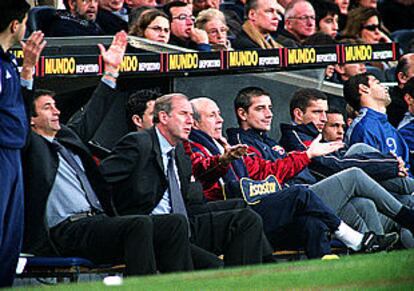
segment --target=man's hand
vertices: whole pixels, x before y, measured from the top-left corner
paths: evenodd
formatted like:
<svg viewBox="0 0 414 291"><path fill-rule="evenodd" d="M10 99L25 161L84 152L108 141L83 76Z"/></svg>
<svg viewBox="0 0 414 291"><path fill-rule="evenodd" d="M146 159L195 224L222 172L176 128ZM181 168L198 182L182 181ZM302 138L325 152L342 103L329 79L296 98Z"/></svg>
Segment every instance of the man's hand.
<svg viewBox="0 0 414 291"><path fill-rule="evenodd" d="M121 64L124 56L127 45L127 35L124 31L120 31L115 35L113 40L110 46L107 51L102 44L98 44L99 48L105 64L105 72L108 72L114 74L118 73Z"/></svg>
<svg viewBox="0 0 414 291"><path fill-rule="evenodd" d="M209 44L208 36L206 31L193 27L191 31L190 37L192 41L198 44Z"/></svg>
<svg viewBox="0 0 414 291"><path fill-rule="evenodd" d="M341 142L335 142L321 143L322 136L320 133L317 138L313 141L306 152L310 160L311 159L315 157L322 156L333 152L343 147L345 143Z"/></svg>
<svg viewBox="0 0 414 291"><path fill-rule="evenodd" d="M405 164L404 160L400 157L398 157L395 153L391 152L390 153L397 159L398 163L398 176L403 178L408 176L408 170L405 166Z"/></svg>
<svg viewBox="0 0 414 291"><path fill-rule="evenodd" d="M220 159L220 163L226 165L230 164L233 160L236 160L247 154L248 146L243 144L237 144L239 145L230 146L226 146L225 149L224 153L221 155Z"/></svg>
<svg viewBox="0 0 414 291"><path fill-rule="evenodd" d="M46 41L44 39L44 34L40 31L34 31L31 35L25 42L21 41L20 43L22 47L24 57L21 74L21 78L25 80L32 80L33 74L33 70L34 66L38 63L41 53L46 45Z"/></svg>

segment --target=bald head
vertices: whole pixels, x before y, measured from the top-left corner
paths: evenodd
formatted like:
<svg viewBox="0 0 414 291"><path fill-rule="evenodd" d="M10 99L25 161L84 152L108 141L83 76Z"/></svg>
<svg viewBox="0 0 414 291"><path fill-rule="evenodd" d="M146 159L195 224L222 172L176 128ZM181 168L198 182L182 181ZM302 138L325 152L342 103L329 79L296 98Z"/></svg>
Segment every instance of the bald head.
<svg viewBox="0 0 414 291"><path fill-rule="evenodd" d="M199 98L193 99L190 101L192 105L194 114L194 123L193 127L204 132L214 139L222 139L222 129L223 119L219 108L217 104L212 99L205 97L201 97Z"/></svg>
<svg viewBox="0 0 414 291"><path fill-rule="evenodd" d="M409 53L400 57L398 64L396 68L396 76L399 88L403 88L404 86L410 78L414 77L414 53Z"/></svg>

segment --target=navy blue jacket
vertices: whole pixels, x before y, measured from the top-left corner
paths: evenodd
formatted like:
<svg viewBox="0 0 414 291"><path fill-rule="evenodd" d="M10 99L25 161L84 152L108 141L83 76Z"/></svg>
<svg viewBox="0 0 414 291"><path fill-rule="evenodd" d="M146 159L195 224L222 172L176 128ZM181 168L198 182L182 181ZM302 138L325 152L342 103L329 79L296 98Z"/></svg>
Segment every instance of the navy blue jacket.
<svg viewBox="0 0 414 291"><path fill-rule="evenodd" d="M13 55L9 53L5 53L1 47L0 49L0 147L12 149L21 149L25 144L26 138L29 130L25 106L21 91L20 78L17 68L17 63Z"/></svg>
<svg viewBox="0 0 414 291"><path fill-rule="evenodd" d="M357 167L363 170L369 175L375 179L382 180L398 177L398 162L393 155L379 152L365 153L349 155L345 157L347 149L346 147L331 154L319 157L313 158L309 167L314 175L319 178L324 178L351 167ZM279 143L289 151L294 150L306 150L312 141L318 136L319 132L313 123L305 125L301 125L281 124L282 137Z"/></svg>

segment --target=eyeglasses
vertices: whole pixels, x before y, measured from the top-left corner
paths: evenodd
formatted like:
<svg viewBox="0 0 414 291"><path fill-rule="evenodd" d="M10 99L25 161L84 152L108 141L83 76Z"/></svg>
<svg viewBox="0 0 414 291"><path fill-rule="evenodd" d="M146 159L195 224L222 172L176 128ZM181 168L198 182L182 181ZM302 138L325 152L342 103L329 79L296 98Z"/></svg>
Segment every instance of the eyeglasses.
<svg viewBox="0 0 414 291"><path fill-rule="evenodd" d="M294 19L304 22L311 20L311 21L315 21L316 17L314 15L312 16L308 16L292 17L288 18L290 19Z"/></svg>
<svg viewBox="0 0 414 291"><path fill-rule="evenodd" d="M148 26L147 29L150 29L158 33L164 32L165 33L170 33L170 29L169 28L165 28L158 26L154 26L152 27Z"/></svg>
<svg viewBox="0 0 414 291"><path fill-rule="evenodd" d="M174 20L175 19L179 19L177 20L183 21L189 19L193 22L195 21L195 17L191 15L181 14L179 15L171 18Z"/></svg>
<svg viewBox="0 0 414 291"><path fill-rule="evenodd" d="M373 32L380 28L380 26L375 24L370 24L372 25L366 25L361 27L364 29L366 29Z"/></svg>
<svg viewBox="0 0 414 291"><path fill-rule="evenodd" d="M227 27L223 27L219 29L212 29L208 31L206 31L208 35L216 36L220 33L223 34L227 34L227 33L229 29Z"/></svg>

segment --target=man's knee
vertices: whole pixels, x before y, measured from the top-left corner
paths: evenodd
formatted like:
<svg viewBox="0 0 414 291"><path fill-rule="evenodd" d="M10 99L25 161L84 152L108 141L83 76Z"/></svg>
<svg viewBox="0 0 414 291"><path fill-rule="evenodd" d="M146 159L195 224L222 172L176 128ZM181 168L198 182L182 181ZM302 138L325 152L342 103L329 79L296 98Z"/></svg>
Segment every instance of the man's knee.
<svg viewBox="0 0 414 291"><path fill-rule="evenodd" d="M359 168L355 167L353 167L346 169L339 173L344 173L341 175L346 175L348 179L353 179L351 180L355 181L359 179L364 179L367 175L364 171Z"/></svg>
<svg viewBox="0 0 414 291"><path fill-rule="evenodd" d="M259 214L252 210L247 208L243 208L245 209L237 209L236 211L238 219L236 220L243 221L245 225L256 227L261 230L262 230L263 224L262 225L262 220Z"/></svg>

